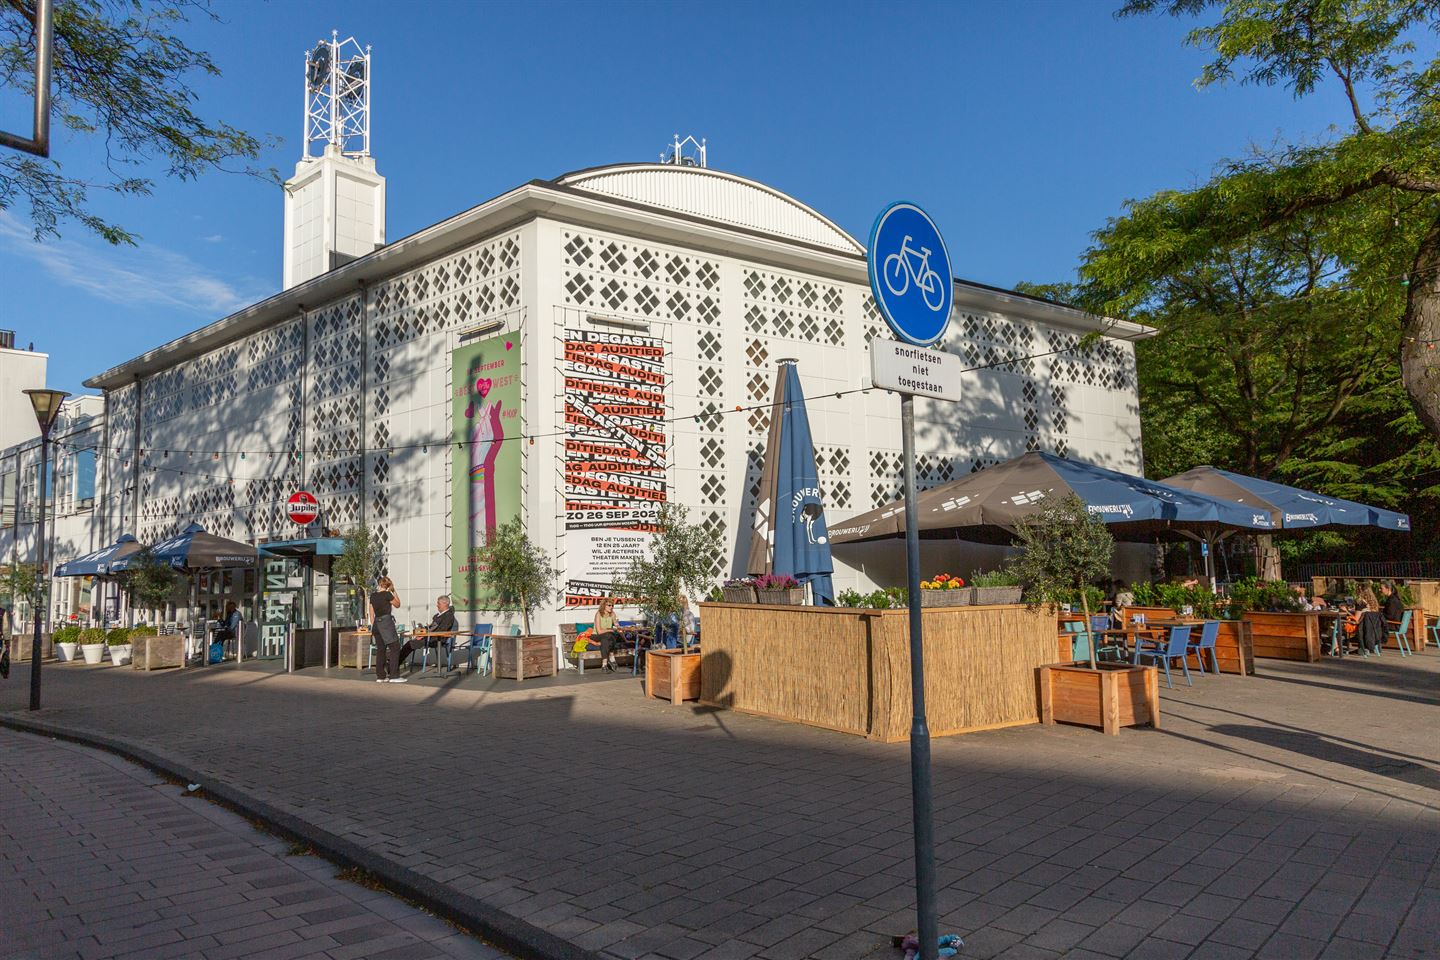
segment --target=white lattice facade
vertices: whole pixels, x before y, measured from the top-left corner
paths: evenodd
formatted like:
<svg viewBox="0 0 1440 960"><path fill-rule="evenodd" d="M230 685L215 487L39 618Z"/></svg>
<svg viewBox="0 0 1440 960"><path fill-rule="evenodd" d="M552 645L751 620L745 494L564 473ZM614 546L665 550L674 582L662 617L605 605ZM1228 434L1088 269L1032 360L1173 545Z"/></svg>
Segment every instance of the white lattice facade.
<svg viewBox="0 0 1440 960"><path fill-rule="evenodd" d="M379 532L409 620L425 617L435 594L451 591L452 481L453 351L478 329L503 331L521 349L522 512L529 533L566 567L564 347L566 331L629 328L665 344L666 495L721 534L726 549L711 559L716 578L736 570L747 550L769 410L778 360L795 357L807 399L826 507L832 523L894 499L900 488L899 402L892 394L856 391L869 380L868 341L887 333L867 290L863 251L826 219L765 187L702 169L665 167L618 176L601 171L523 187L200 331L200 345L164 348L91 380L107 391L106 484L99 520L105 542L126 531L149 543L196 521L215 533L255 542L296 535L283 503L298 488L318 495L326 525L343 530L364 520ZM1032 449L1044 449L1138 473L1142 462L1133 350L1125 338L1078 346L1102 322L1073 310L962 282L945 348L974 365L964 403L917 403L918 469L922 487L943 482ZM896 544L852 545L837 552L836 588L894 583L904 574ZM954 568L989 560L994 548L927 547L927 556ZM547 631L576 616L552 608L535 625ZM958 236L949 245L962 258L967 238Z"/></svg>

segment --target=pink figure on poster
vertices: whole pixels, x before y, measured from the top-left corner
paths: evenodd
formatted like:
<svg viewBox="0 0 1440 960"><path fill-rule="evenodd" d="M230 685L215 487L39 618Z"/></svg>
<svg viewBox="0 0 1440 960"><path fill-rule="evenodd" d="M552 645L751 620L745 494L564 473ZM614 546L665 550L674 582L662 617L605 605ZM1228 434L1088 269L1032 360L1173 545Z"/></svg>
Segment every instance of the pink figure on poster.
<svg viewBox="0 0 1440 960"><path fill-rule="evenodd" d="M495 462L505 440L501 423L501 404L499 400L485 401L493 385L491 378L479 378L474 381L475 393L465 411L469 423L470 455L470 516L469 527L471 556L487 544L491 533L496 528Z"/></svg>

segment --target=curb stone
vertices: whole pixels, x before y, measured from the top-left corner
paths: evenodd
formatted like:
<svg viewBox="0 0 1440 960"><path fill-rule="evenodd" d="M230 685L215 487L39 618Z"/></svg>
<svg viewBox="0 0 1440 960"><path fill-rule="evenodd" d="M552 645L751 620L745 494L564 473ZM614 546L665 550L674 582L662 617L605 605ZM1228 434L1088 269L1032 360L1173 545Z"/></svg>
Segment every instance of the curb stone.
<svg viewBox="0 0 1440 960"><path fill-rule="evenodd" d="M488 942L522 960L604 960L599 954L580 947L524 920L391 861L354 842L327 831L178 762L116 738L68 728L49 722L11 716L0 716L0 726L27 733L53 737L104 750L185 783L202 783L204 796L244 816L256 820L284 839L309 845L316 853L344 868L356 868L366 871L388 892L409 900L434 914L482 937Z"/></svg>

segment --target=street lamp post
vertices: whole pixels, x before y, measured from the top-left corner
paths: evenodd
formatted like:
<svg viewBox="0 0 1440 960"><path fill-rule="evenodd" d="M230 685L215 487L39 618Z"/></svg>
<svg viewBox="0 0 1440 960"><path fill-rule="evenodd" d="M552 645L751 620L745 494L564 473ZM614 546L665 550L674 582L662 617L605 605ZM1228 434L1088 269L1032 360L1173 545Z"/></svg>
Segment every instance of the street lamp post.
<svg viewBox="0 0 1440 960"><path fill-rule="evenodd" d="M43 389L28 389L24 391L29 397L37 419L41 435L41 456L39 472L39 510L37 526L37 548L40 568L37 572L37 588L42 584L48 585L50 574L45 553L45 520L46 516L49 449L49 435L57 419L64 399L69 396L69 392ZM42 616L41 604L32 597L32 610L33 630L31 654L30 700L29 709L35 711L41 708ZM48 591L37 589L42 595L48 595ZM48 603L44 612L48 616Z"/></svg>

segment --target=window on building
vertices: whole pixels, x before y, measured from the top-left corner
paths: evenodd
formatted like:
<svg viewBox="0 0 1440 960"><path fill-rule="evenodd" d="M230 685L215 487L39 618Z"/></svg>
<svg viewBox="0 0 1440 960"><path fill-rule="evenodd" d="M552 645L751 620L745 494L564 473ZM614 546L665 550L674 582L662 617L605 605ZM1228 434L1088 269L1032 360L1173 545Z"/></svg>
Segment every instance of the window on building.
<svg viewBox="0 0 1440 960"><path fill-rule="evenodd" d="M12 528L16 523L15 508L15 500L18 480L16 472L12 471L0 474L0 529Z"/></svg>
<svg viewBox="0 0 1440 960"><path fill-rule="evenodd" d="M76 451L72 459L74 510L90 510L94 505L96 481L96 451L92 448Z"/></svg>

